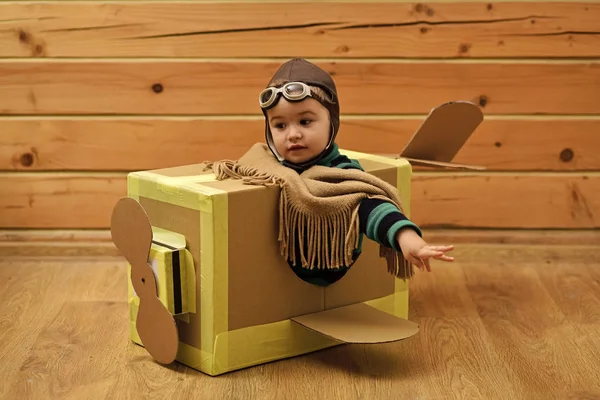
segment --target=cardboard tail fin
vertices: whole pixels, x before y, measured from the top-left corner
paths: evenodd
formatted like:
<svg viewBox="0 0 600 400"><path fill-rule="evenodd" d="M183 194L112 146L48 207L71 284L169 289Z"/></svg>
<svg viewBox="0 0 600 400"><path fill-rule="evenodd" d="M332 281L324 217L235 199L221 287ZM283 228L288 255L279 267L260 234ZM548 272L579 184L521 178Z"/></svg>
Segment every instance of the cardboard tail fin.
<svg viewBox="0 0 600 400"><path fill-rule="evenodd" d="M452 161L456 155L483 120L482 110L474 103L467 101L451 101L443 104L431 110L429 114L401 152L397 154L378 154L393 158L403 158L407 160L413 165L428 167L474 170L485 170L486 168L482 166L452 163Z"/></svg>

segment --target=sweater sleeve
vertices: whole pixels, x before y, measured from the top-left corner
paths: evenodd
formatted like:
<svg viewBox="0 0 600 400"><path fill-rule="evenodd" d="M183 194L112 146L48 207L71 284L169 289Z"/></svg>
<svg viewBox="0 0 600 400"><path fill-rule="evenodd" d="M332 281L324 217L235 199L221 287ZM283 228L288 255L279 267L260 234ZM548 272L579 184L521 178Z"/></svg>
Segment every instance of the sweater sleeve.
<svg viewBox="0 0 600 400"><path fill-rule="evenodd" d="M392 203L381 199L364 199L359 208L359 217L360 231L372 240L386 247L392 248L397 251L401 251L395 238L400 229L409 227L415 230L418 235L422 237L422 232L418 226L411 221ZM349 158L345 156L338 156L331 162L331 166L344 169L357 169L364 170L358 161Z"/></svg>
<svg viewBox="0 0 600 400"><path fill-rule="evenodd" d="M398 244L395 238L399 230L403 228L412 228L418 235L422 237L422 233L419 227L411 221L392 203L381 199L364 199L359 208L359 216L361 233L364 233L367 237L384 246L400 251Z"/></svg>

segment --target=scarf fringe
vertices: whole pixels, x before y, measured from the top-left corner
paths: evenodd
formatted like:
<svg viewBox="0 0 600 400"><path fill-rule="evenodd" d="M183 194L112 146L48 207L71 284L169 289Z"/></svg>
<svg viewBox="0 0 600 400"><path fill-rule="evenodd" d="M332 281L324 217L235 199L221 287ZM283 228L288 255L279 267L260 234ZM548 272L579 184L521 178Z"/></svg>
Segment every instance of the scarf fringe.
<svg viewBox="0 0 600 400"><path fill-rule="evenodd" d="M336 269L351 263L354 249L358 246L360 237L359 230L358 205L353 209L349 207L345 209L339 207L337 211L327 215L319 215L295 206L289 200L288 186L284 186L280 194L279 209L279 243L281 255L295 264L299 262L305 269L313 269L315 264L325 269ZM305 252L304 244L306 244L307 252Z"/></svg>
<svg viewBox="0 0 600 400"><path fill-rule="evenodd" d="M360 239L360 222L358 216L360 202L357 204L351 201L326 214L313 212L301 199L291 197L298 197L298 187L291 187L284 177L288 176L293 182L297 177L283 169L269 158L268 151L264 145L256 145L246 156L239 160L206 161L204 171L212 169L217 180L223 180L229 178L240 180L247 185L277 186L281 188L279 203L279 230L278 241L281 255L294 264L300 263L304 268L313 269L315 265L327 269L335 269L352 263L354 249L358 247ZM405 259L403 255L393 249L381 246L380 256L386 258L388 272L398 278L406 280L414 275L413 265ZM391 186L386 195L372 193L364 197L385 199L392 202L402 211L400 200L395 196ZM308 179L327 179L327 175L322 177L318 173ZM263 156L265 163L262 169L247 164L260 165ZM279 170L281 178L271 171ZM250 161L253 155L259 160Z"/></svg>
<svg viewBox="0 0 600 400"><path fill-rule="evenodd" d="M385 249L391 253L392 260L388 259L388 263L387 264L388 268L388 272L398 278L405 280L411 278L414 274L414 269L412 264L407 260L399 253L392 249Z"/></svg>
<svg viewBox="0 0 600 400"><path fill-rule="evenodd" d="M238 162L233 160L221 160L223 161L211 162L205 162L205 166L204 171L212 169L217 180L223 180L229 178L240 180L245 184L251 185L274 186L278 186L282 187L284 185L284 181L276 176L265 172L261 172L257 169L252 167L242 165Z"/></svg>

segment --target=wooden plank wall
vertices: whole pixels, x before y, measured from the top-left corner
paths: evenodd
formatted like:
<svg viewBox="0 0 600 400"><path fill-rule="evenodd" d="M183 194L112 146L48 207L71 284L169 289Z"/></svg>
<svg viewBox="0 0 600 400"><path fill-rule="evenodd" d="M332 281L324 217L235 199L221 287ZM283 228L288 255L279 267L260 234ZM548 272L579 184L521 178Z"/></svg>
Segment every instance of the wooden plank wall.
<svg viewBox="0 0 600 400"><path fill-rule="evenodd" d="M34 228L53 229L107 228L113 203L125 193L126 171L157 168L241 155L253 142L263 140L263 124L256 97L280 63L297 55L318 63L334 75L341 95L342 121L339 143L342 147L369 152L398 153L431 108L448 100L473 100L482 107L487 119L454 161L486 165L490 170L481 172L415 170L413 193L413 218L424 227L567 229L599 228L600 219L600 3L592 2L315 2L161 2L0 1L0 229Z"/></svg>

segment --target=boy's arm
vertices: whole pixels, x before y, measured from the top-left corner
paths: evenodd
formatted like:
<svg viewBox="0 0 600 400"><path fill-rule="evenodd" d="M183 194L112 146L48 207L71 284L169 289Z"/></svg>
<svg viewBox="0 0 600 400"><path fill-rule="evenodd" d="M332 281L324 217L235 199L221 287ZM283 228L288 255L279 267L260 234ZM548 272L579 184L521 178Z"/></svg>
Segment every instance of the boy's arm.
<svg viewBox="0 0 600 400"><path fill-rule="evenodd" d="M429 246L422 238L422 232L420 228L406 217L393 203L378 198L372 199L366 199L362 200L359 210L359 216L360 232L379 244L402 253L407 260L421 269L431 271L429 258L445 261L453 261L454 257L449 257L444 253L452 250L454 246ZM340 156L332 161L333 166L344 169L357 169L364 170L358 161L350 159L345 156Z"/></svg>
<svg viewBox="0 0 600 400"><path fill-rule="evenodd" d="M419 227L411 221L392 203L381 199L364 199L361 203L359 210L360 230L369 238L384 246L392 248L397 251L401 251L396 238L399 231L404 228L411 228L416 231L419 236L422 237L422 233ZM358 161L342 155L331 161L333 167L345 169L357 169L364 170Z"/></svg>
<svg viewBox="0 0 600 400"><path fill-rule="evenodd" d="M422 233L419 227L411 221L392 203L381 199L364 199L361 203L359 210L360 230L369 238L382 245L393 249L397 251L401 251L397 240L396 239L398 233L401 229L408 228L413 229L422 238Z"/></svg>

